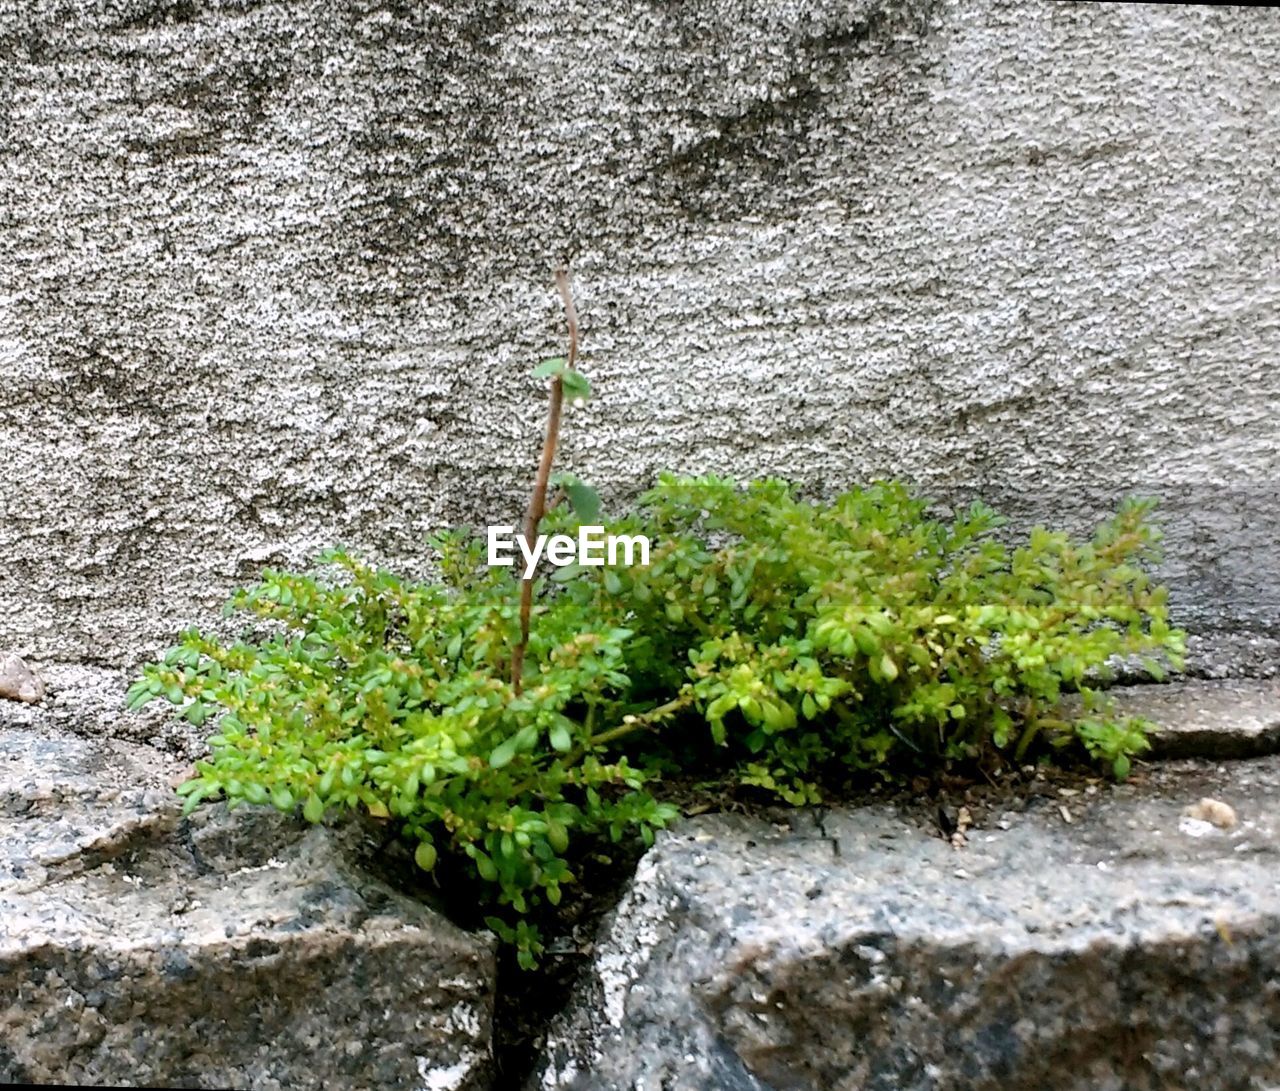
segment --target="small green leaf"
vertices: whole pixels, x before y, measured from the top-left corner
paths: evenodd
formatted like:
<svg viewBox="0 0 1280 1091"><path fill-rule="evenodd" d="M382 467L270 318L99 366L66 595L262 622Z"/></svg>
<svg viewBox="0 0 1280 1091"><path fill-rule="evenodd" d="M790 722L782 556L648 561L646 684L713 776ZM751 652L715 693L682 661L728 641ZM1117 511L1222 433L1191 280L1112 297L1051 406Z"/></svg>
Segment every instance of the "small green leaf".
<svg viewBox="0 0 1280 1091"><path fill-rule="evenodd" d="M511 943L515 941L516 930L496 916L485 916L484 921L485 925L501 940L506 943Z"/></svg>
<svg viewBox="0 0 1280 1091"><path fill-rule="evenodd" d="M582 523L593 524L599 519L601 511L601 500L595 489L576 479L575 479L562 485L577 516Z"/></svg>
<svg viewBox="0 0 1280 1091"><path fill-rule="evenodd" d="M146 679L141 679L133 684L126 693L126 706L129 711L136 711L145 705L153 696L149 683Z"/></svg>
<svg viewBox="0 0 1280 1091"><path fill-rule="evenodd" d="M591 394L590 382L579 372L575 370L566 370L561 373L560 378L563 390L566 397L572 400L580 400L584 401L590 398Z"/></svg>
<svg viewBox="0 0 1280 1091"><path fill-rule="evenodd" d="M497 868L492 859L488 855L478 850L477 851L474 858L478 873L481 878L491 882L496 880L498 875Z"/></svg>
<svg viewBox="0 0 1280 1091"><path fill-rule="evenodd" d="M568 832L563 824L554 819L548 819L547 840L556 853L563 853L567 849L569 842Z"/></svg>
<svg viewBox="0 0 1280 1091"><path fill-rule="evenodd" d="M517 739L513 737L505 740L492 751L489 760L490 767L494 769L500 769L511 763L516 753L517 747Z"/></svg>
<svg viewBox="0 0 1280 1091"><path fill-rule="evenodd" d="M314 793L309 794L303 806L303 816L308 822L317 823L321 821L323 817L325 808L319 796Z"/></svg>
<svg viewBox="0 0 1280 1091"><path fill-rule="evenodd" d="M557 357L545 360L536 367L532 373L535 378L552 378L561 374L567 369L567 359Z"/></svg>
<svg viewBox="0 0 1280 1091"><path fill-rule="evenodd" d="M430 872L434 867L437 860L437 851L433 844L426 841L421 841L415 850L414 859L418 867L425 871Z"/></svg>
<svg viewBox="0 0 1280 1091"><path fill-rule="evenodd" d="M899 671L897 665L891 656L886 653L881 658L879 662L879 668L884 678L888 681L892 681L898 677Z"/></svg>
<svg viewBox="0 0 1280 1091"><path fill-rule="evenodd" d="M189 815L206 795L211 794L212 790L201 784L197 789L191 792L186 798L182 811L183 816Z"/></svg>
<svg viewBox="0 0 1280 1091"><path fill-rule="evenodd" d="M552 727L549 733L549 740L552 746L557 752L566 753L571 749L572 741L569 729L563 722L557 722Z"/></svg>

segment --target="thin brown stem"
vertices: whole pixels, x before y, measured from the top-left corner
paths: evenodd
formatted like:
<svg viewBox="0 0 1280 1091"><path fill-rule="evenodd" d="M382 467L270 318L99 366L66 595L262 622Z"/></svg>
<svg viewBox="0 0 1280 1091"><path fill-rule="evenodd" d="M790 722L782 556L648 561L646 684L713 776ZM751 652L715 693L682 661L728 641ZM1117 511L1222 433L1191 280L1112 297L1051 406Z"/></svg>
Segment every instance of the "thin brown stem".
<svg viewBox="0 0 1280 1091"><path fill-rule="evenodd" d="M591 736L588 744L592 747L603 745L643 730L647 730L657 726L660 720L689 706L694 700L692 693L686 692L676 698L643 714L631 717L622 724Z"/></svg>
<svg viewBox="0 0 1280 1091"><path fill-rule="evenodd" d="M555 281L562 300L568 325L569 339L569 350L567 360L567 366L570 370L575 368L578 348L578 318L572 294L568 271L567 267L560 267L555 272Z"/></svg>
<svg viewBox="0 0 1280 1091"><path fill-rule="evenodd" d="M551 381L546 433L532 496L527 510L523 533L526 550L531 553L536 540L538 527L545 513L550 474L558 444L563 405L563 390L561 378L555 375ZM517 697L521 694L524 662L529 636L534 576L522 576L519 618L520 622L520 638L512 652L512 687ZM566 368L573 369L576 365L578 342L578 321L567 269L562 267L555 270L555 282L563 302L569 329L569 346Z"/></svg>

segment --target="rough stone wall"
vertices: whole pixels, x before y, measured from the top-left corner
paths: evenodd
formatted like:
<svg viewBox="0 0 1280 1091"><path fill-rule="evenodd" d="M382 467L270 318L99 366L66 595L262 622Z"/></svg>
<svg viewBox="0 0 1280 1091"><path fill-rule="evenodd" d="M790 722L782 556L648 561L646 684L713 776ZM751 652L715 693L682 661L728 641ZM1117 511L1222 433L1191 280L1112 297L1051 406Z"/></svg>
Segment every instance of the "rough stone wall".
<svg viewBox="0 0 1280 1091"><path fill-rule="evenodd" d="M609 487L635 491L658 469L785 474L826 489L892 473L943 497L978 492L1020 518L1084 527L1128 490L1164 497L1178 617L1199 628L1280 626L1280 10L1181 6L865 0L414 0L0 0L0 644L40 659L131 663L201 618L265 563L295 563L337 541L413 568L424 560L423 534L444 522L512 520L532 471L542 403L529 366L563 347L562 322L547 271L564 258L574 264L584 324L584 364L600 397L570 421L565 463Z"/></svg>

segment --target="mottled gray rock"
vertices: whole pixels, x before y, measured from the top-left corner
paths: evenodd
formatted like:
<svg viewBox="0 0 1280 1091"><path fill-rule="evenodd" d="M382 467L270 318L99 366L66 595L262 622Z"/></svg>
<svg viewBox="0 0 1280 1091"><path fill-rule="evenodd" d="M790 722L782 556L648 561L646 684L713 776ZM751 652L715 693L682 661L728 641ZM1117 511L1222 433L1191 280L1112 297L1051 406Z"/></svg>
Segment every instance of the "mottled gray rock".
<svg viewBox="0 0 1280 1091"><path fill-rule="evenodd" d="M356 828L308 827L267 809L202 808L181 821L169 781L175 768L148 748L113 740L92 741L20 728L0 728L0 1082L241 1088L269 1091L330 1087L426 1088L432 1091L470 1091L486 1086L494 974L492 948L370 876L361 864L368 850Z"/></svg>
<svg viewBox="0 0 1280 1091"><path fill-rule="evenodd" d="M1188 677L1207 679L1238 678L1268 679L1280 676L1280 637L1242 631L1191 633L1187 641L1185 673Z"/></svg>
<svg viewBox="0 0 1280 1091"><path fill-rule="evenodd" d="M536 461L542 398L527 369L563 348L563 321L548 269L567 257L577 269L585 368L600 395L566 427L565 463L613 493L642 488L656 469L789 475L826 489L892 473L946 498L980 494L1023 524L1088 525L1130 490L1164 498L1174 607L1181 621L1258 629L1280 624L1280 278L1278 274L1280 10L1186 5L1004 3L999 0L683 0L679 3L319 0L0 0L0 464L17 488L0 489L0 643L39 659L128 665L210 616L234 584L338 541L413 570L425 562L424 532L443 523L517 520Z"/></svg>
<svg viewBox="0 0 1280 1091"><path fill-rule="evenodd" d="M7 699L34 705L42 700L45 694L45 687L43 681L26 663L20 656L12 653L0 654L0 699Z"/></svg>
<svg viewBox="0 0 1280 1091"><path fill-rule="evenodd" d="M1107 691L1117 714L1147 718L1157 726L1149 736L1152 747L1149 758L1203 757L1217 759L1243 758L1280 752L1280 679L1203 682L1172 681L1166 684L1116 687ZM1063 702L1069 711L1078 706L1073 698Z"/></svg>
<svg viewBox="0 0 1280 1091"><path fill-rule="evenodd" d="M156 757L189 762L208 756L205 740L214 728L213 722L198 728L174 715L174 706L161 699L131 713L125 706L125 693L137 674L115 669L73 664L50 664L42 670L48 684L46 695L40 704L34 706L0 703L0 727L24 727L47 734L63 732L91 740L110 739L145 745L159 752Z"/></svg>
<svg viewBox="0 0 1280 1091"><path fill-rule="evenodd" d="M1070 825L1054 805L1001 816L991 827L970 829L967 847L959 850L886 804L798 819L790 829L739 817L698 818L661 837L598 940L587 981L553 1032L541 1088L622 1091L1138 1091L1192 1087L1257 1091L1280 1083L1280 887L1280 759L1269 758L1221 767L1181 762L1155 768L1144 781L1073 797ZM1234 808L1239 822L1227 831L1186 813L1207 797Z"/></svg>

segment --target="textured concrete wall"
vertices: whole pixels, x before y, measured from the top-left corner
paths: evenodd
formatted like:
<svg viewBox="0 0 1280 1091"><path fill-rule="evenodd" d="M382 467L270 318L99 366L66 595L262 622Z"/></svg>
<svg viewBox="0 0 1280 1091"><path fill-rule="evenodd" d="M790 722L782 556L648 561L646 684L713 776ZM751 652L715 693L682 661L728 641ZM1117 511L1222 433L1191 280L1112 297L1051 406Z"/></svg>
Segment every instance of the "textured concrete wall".
<svg viewBox="0 0 1280 1091"><path fill-rule="evenodd" d="M569 426L565 463L606 485L635 490L656 470L778 472L827 488L894 473L943 495L977 491L1025 518L1083 526L1129 489L1165 497L1172 556L1166 570L1182 620L1200 627L1280 625L1280 10L1108 4L755 0L451 0L443 3L303 0L0 0L0 644L40 658L129 663L208 611L264 563L294 563L336 541L412 567L423 559L422 534L443 522L511 520L534 463L542 404L528 367L562 348L562 322L547 270L566 257L575 265L584 323L584 364L601 397Z"/></svg>

